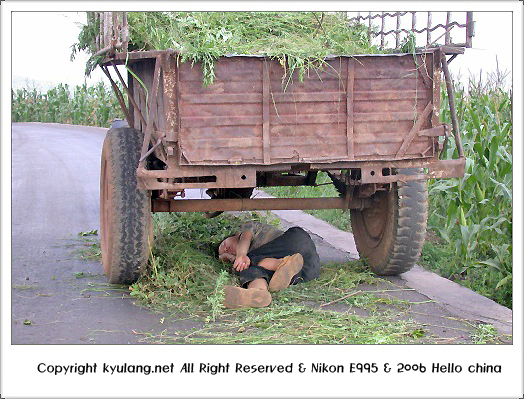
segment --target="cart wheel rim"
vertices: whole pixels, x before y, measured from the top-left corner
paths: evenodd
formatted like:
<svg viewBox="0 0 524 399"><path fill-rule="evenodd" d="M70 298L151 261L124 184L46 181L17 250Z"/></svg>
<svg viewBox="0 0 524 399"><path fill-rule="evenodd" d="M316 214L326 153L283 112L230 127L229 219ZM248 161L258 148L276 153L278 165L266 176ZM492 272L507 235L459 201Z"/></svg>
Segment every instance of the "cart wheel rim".
<svg viewBox="0 0 524 399"><path fill-rule="evenodd" d="M384 193L377 196L377 201L374 206L366 209L362 213L362 223L367 235L375 245L379 245L386 229L388 212L388 197L391 193Z"/></svg>

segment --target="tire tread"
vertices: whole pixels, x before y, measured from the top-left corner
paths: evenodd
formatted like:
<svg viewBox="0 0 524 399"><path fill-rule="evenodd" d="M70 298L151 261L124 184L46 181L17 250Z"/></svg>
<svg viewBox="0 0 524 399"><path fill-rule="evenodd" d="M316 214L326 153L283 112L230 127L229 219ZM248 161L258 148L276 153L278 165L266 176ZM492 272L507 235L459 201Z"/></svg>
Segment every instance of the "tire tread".
<svg viewBox="0 0 524 399"><path fill-rule="evenodd" d="M109 282L116 284L132 284L140 277L147 263L149 254L149 236L151 217L148 207L149 201L149 193L144 190L138 190L137 186L136 169L141 150L142 134L134 129L123 127L109 130L106 137L108 149L108 157L113 173L113 181L108 183L114 185L114 195L111 202L107 206L113 207L110 211L114 212L114 225L109 227L107 234L112 235L110 241L109 248L101 248L107 251L106 257L110 257L109 268L106 272Z"/></svg>
<svg viewBox="0 0 524 399"><path fill-rule="evenodd" d="M395 195L392 215L388 223L393 223L391 236L381 240L381 250L377 251L367 244L367 238L359 236L366 234L361 224L362 223L360 211L352 211L351 218L357 249L363 258L367 258L371 255L374 260L367 259L374 272L380 275L398 275L411 269L419 259L425 239L425 234L427 226L428 208L428 195L426 181L413 180L405 182L394 183L390 189L394 191L390 195ZM381 255L377 255L380 251Z"/></svg>

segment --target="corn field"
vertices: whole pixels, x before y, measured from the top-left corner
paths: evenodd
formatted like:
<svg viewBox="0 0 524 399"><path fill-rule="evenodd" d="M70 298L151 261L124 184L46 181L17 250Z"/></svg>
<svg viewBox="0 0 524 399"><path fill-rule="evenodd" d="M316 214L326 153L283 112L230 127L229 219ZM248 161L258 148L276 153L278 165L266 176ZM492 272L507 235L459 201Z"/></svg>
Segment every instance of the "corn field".
<svg viewBox="0 0 524 399"><path fill-rule="evenodd" d="M429 228L437 233L447 247L447 255L439 254L440 261L436 268L441 274L475 290L508 307L512 307L512 95L504 86L505 74L498 71L488 76L487 80L469 81L468 91L461 84L455 84L455 101L458 121L466 157L466 172L464 178L431 181L429 185L430 211ZM445 122L450 123L447 94L443 92L442 116ZM447 150L447 158L457 155L454 143Z"/></svg>
<svg viewBox="0 0 524 399"><path fill-rule="evenodd" d="M115 118L123 118L119 104L111 89L100 82L96 85L90 87L85 84L77 86L71 91L68 84L60 84L44 93L34 88L30 89L25 88L12 91L12 122L42 122L109 127Z"/></svg>
<svg viewBox="0 0 524 399"><path fill-rule="evenodd" d="M461 84L455 83L455 101L459 125L466 157L466 175L462 178L429 181L429 230L436 238L429 237L423 251L422 261L425 267L474 290L505 306L512 307L512 103L511 92L504 88L504 75L498 72L484 82L471 80L467 89ZM22 89L12 93L12 122L27 122L36 121L109 127L114 118L123 118L116 98L111 90L100 83L94 87L78 86L72 91L65 85L60 84L43 95L36 90ZM442 122L450 123L447 92L443 87L441 106ZM446 157L457 157L453 140L449 140ZM301 195L299 189L294 195Z"/></svg>

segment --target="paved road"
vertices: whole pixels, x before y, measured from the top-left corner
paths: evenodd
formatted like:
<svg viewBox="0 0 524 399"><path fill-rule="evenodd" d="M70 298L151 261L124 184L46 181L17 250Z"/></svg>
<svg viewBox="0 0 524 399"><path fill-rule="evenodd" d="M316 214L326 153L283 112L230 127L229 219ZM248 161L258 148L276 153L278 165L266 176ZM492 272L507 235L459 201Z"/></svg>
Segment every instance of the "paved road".
<svg viewBox="0 0 524 399"><path fill-rule="evenodd" d="M164 330L189 330L200 325L191 321L162 320L162 316L134 305L133 300L124 289L115 289L108 285L99 262L81 260L74 252L82 247L84 241L77 234L99 228L99 169L101 149L106 129L64 125L32 123L16 123L12 129L12 344L114 344L139 343L142 336L132 331L159 333ZM502 333L511 333L511 312L489 301L483 302L473 293L471 305L456 305L471 292L417 268L401 277L390 278L390 282L397 287L416 288L402 292L403 298L420 304L413 307L412 317L426 324L433 334L459 342L470 343L471 321L495 322ZM342 261L356 257L350 237L300 212L280 212L284 225L302 225L312 233L323 262Z"/></svg>
<svg viewBox="0 0 524 399"><path fill-rule="evenodd" d="M99 181L101 148L107 129L53 124L19 123L12 126L12 344L79 344L84 343L113 344L136 343L141 338L132 331L162 331L165 327L160 322L161 316L133 305L132 300L124 290L113 290L107 283L100 263L81 260L74 252L82 248L84 240L78 237L78 233L99 229ZM191 323L175 324L179 328L192 328Z"/></svg>

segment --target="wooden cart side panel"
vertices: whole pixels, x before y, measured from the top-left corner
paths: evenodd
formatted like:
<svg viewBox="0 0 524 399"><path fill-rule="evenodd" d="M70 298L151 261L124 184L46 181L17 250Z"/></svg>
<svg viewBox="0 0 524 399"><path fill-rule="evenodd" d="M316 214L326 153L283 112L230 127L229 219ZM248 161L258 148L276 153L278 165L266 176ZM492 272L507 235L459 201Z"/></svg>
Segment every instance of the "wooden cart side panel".
<svg viewBox="0 0 524 399"><path fill-rule="evenodd" d="M347 115L346 90L348 70L346 60L342 58L338 58L327 61L321 70L310 70L300 83L299 71L295 71L291 76L287 76L282 65L276 62L270 63L270 83L271 91L270 120L271 158L273 162L299 161L303 159L315 158L320 160L347 157L346 143Z"/></svg>
<svg viewBox="0 0 524 399"><path fill-rule="evenodd" d="M428 104L432 99L432 82L427 78L426 68L432 69L430 62L417 68L412 55L405 56L377 57L361 57L355 65L354 114L355 148L356 158L366 160L388 158L399 151L405 139ZM429 138L416 136L406 150L404 157L408 158L434 155L432 142ZM422 124L421 129L431 127L431 119L427 118Z"/></svg>
<svg viewBox="0 0 524 399"><path fill-rule="evenodd" d="M433 54L429 53L416 59L411 55L339 57L327 61L322 70L313 70L299 83L298 71L287 77L280 62L259 57L239 57L221 58L215 63L215 82L207 88L203 86L200 64L181 63L178 69L179 144L185 160L191 164L270 164L294 162L328 162L336 160L376 160L435 156L434 138L417 135L417 131L432 127L439 118L434 114L432 104L438 101L438 92L434 91L433 78L439 73L434 73ZM415 124L429 103L431 114Z"/></svg>
<svg viewBox="0 0 524 399"><path fill-rule="evenodd" d="M223 163L246 162L260 163L263 161L262 146L262 60L257 58L242 57L217 60L215 67L215 84L203 88L201 66L198 64L193 66L189 63L180 63L179 76L180 144L181 150L190 163L223 162Z"/></svg>

